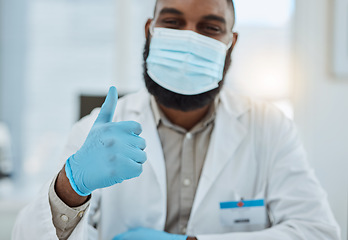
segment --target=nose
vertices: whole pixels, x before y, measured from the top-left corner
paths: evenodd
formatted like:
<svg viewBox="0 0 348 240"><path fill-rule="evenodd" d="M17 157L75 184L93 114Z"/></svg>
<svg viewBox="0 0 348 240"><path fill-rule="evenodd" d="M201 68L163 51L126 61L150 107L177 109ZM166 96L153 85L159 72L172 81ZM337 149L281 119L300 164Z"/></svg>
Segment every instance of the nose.
<svg viewBox="0 0 348 240"><path fill-rule="evenodd" d="M181 30L189 30L194 32L199 33L195 23L192 23L188 22L184 28Z"/></svg>

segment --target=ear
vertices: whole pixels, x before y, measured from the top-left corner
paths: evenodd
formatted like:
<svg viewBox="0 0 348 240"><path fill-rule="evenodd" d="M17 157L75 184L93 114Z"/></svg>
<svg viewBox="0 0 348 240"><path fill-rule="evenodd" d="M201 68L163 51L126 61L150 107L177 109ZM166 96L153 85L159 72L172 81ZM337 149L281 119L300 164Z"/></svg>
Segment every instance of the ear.
<svg viewBox="0 0 348 240"><path fill-rule="evenodd" d="M151 24L153 20L154 19L148 19L145 25L145 34L146 40L148 37L149 31Z"/></svg>
<svg viewBox="0 0 348 240"><path fill-rule="evenodd" d="M238 38L238 36L239 36L237 32L233 32L233 37L232 46L232 50L233 50L237 42Z"/></svg>

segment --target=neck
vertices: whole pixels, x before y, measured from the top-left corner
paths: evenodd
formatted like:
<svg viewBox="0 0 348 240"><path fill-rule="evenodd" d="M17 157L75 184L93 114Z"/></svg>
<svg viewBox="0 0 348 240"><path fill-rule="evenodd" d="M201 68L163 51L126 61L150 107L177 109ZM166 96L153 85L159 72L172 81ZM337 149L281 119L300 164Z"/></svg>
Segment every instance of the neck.
<svg viewBox="0 0 348 240"><path fill-rule="evenodd" d="M174 109L168 108L158 103L158 104L160 108L166 116L172 123L185 129L188 131L192 129L208 112L210 107L213 103L202 108L195 110L186 112Z"/></svg>

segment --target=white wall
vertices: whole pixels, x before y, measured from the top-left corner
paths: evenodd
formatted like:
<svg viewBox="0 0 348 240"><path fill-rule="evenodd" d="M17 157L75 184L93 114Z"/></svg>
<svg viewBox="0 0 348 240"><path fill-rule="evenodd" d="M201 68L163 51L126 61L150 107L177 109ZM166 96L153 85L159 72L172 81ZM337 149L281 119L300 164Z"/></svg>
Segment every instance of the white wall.
<svg viewBox="0 0 348 240"><path fill-rule="evenodd" d="M27 12L27 0L12 1L0 0L0 53L0 121L3 121L8 126L12 136L13 156L13 162L18 174L20 171L21 157L22 159L21 149L23 145L22 137L23 127L23 105L25 94L25 89L24 84L26 77L26 54L27 24L26 20Z"/></svg>
<svg viewBox="0 0 348 240"><path fill-rule="evenodd" d="M348 185L347 173L348 171L348 77L344 79L335 77L331 70L332 38L333 0L298 0L296 8L296 22L294 30L295 54L295 64L294 68L295 72L295 119L301 132L312 165L313 165L322 184L327 191L329 200L336 218L341 227L342 233L342 239L347 239Z"/></svg>

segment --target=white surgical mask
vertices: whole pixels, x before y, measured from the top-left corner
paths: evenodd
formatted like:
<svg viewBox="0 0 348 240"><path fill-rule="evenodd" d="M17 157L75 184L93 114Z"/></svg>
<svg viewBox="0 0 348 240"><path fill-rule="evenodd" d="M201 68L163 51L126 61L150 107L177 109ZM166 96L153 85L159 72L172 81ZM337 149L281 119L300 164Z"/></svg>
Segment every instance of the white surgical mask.
<svg viewBox="0 0 348 240"><path fill-rule="evenodd" d="M176 93L186 95L197 95L217 88L219 83L222 79L227 51L231 45L227 45L217 40L205 36L189 30L179 30L164 28L154 28L152 35L149 54L147 61L148 75L158 84L164 88Z"/></svg>

